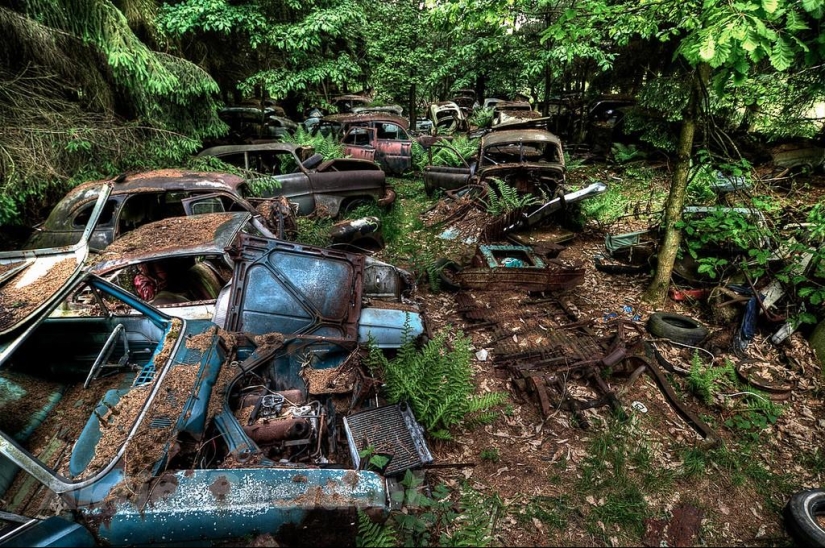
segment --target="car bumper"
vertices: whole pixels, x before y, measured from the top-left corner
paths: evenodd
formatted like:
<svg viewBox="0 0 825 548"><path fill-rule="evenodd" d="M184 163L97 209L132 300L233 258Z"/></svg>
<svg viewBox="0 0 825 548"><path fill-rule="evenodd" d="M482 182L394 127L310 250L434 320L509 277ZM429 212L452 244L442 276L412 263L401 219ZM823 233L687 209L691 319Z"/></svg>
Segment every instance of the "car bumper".
<svg viewBox="0 0 825 548"><path fill-rule="evenodd" d="M387 188L383 197L377 201L380 207L386 207L392 205L396 200L396 193L392 188Z"/></svg>

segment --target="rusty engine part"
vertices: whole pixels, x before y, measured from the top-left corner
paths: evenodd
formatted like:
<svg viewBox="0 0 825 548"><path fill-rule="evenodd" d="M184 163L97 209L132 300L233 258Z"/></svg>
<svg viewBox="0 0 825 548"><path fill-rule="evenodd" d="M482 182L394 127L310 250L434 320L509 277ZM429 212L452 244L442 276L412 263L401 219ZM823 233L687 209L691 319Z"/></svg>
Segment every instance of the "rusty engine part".
<svg viewBox="0 0 825 548"><path fill-rule="evenodd" d="M249 426L244 426L244 431L253 441L262 446L288 440L294 440L306 438L311 434L312 428L308 419L302 418L274 420Z"/></svg>

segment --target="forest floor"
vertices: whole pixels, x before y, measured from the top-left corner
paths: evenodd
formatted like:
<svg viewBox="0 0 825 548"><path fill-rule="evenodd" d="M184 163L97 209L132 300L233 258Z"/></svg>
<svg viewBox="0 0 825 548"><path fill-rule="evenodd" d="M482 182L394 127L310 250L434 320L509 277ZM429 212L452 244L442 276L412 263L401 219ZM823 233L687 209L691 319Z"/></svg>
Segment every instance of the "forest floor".
<svg viewBox="0 0 825 548"><path fill-rule="evenodd" d="M782 510L791 493L824 484L825 454L821 448L825 424L822 372L802 333L797 332L779 346L767 340L781 325L759 318L756 336L742 355L734 354L729 343L745 308L740 304L727 307L736 315L722 314L706 300L667 301L659 310L691 316L709 328L711 334L699 350L653 337L644 327L654 310L640 299L651 278L648 274L609 274L595 269L594 258L605 253L605 235L647 229L668 190L669 176L665 165L634 169L591 165L568 173L573 184L599 179L617 186L636 187L639 198L624 203L626 212L607 224L592 222L562 239L552 228L519 235L529 244L565 239L559 259L586 267L584 281L572 290L539 296L521 291L468 291L457 294L420 282L415 299L424 307L431 331L458 330L472 338L476 387L479 393L500 392L509 395L495 422L458 429L452 441L430 443L438 467L428 470L429 482L457 490L470 488L483 496L479 511L489 512L493 545L512 546L672 545L687 546L792 545L783 523ZM627 376L643 362L600 369L601 377L618 398L622 412L604 406L583 410L577 418L558 405L543 415L536 397L519 388L510 371L495 359L504 343L529 346L531 338L574 324L587 327L586 331L568 330L601 340L614 331L618 320L639 328L628 332L651 343L675 369L665 375L679 403L701 419L715 434L717 441L701 436L676 410L654 378L643 371ZM825 176L797 177L789 187L769 190L790 212L818 202L825 193ZM418 223L407 238L432 242L435 249L418 251L419 255L446 254L465 265L476 245L432 239L436 231ZM602 391L585 377L544 369L580 401L596 398ZM421 259L388 250L378 257L413 270ZM771 392L757 391L744 380L749 370L768 387L785 387ZM467 318L468 301L495 323ZM401 178L395 182L404 208L404 187L421 183Z"/></svg>

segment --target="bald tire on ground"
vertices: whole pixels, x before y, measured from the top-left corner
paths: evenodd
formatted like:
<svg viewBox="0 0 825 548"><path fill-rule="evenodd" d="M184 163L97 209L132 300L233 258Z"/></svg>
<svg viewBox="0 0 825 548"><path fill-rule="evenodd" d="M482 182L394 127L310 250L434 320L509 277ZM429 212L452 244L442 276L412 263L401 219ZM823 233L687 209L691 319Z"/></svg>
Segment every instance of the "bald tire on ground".
<svg viewBox="0 0 825 548"><path fill-rule="evenodd" d="M800 546L808 546L825 547L825 532L815 516L820 515L825 515L825 489L811 489L796 493L790 499L784 508L785 526L789 533Z"/></svg>
<svg viewBox="0 0 825 548"><path fill-rule="evenodd" d="M655 336L662 338L666 338L679 343L690 345L696 345L706 338L709 332L708 329L699 322L687 316L679 314L662 312L656 312L650 316L647 326L649 332Z"/></svg>

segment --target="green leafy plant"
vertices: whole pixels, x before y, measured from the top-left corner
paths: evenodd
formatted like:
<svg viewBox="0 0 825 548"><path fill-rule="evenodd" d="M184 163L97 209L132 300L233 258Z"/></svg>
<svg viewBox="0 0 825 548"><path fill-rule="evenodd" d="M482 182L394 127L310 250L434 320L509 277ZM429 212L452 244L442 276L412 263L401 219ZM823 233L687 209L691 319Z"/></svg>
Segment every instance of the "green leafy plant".
<svg viewBox="0 0 825 548"><path fill-rule="evenodd" d="M538 199L534 196L529 194L521 194L514 188L500 179L492 178L491 183L487 185L488 190L487 193L486 206L487 212L491 215L496 216L511 212L521 208L539 203Z"/></svg>
<svg viewBox="0 0 825 548"><path fill-rule="evenodd" d="M482 450L479 457L483 460L489 461L494 463L499 462L500 458L499 450L494 447L490 448L486 448Z"/></svg>
<svg viewBox="0 0 825 548"><path fill-rule="evenodd" d="M404 511L392 513L392 518L401 546L489 546L492 542L492 531L495 519L503 505L498 495L484 496L466 484L462 484L458 493L458 501L453 500L453 493L443 484L436 485L429 496L425 492L424 480L408 470L401 482L403 490L392 494L393 500L404 507Z"/></svg>
<svg viewBox="0 0 825 548"><path fill-rule="evenodd" d="M390 457L375 452L375 446L370 445L359 451L359 456L362 460L363 463L366 463L365 469L368 469L376 471L380 473L384 470L390 461Z"/></svg>
<svg viewBox="0 0 825 548"><path fill-rule="evenodd" d="M489 107L475 110L472 114L469 119L470 124L479 128L487 128L491 127L494 115L494 109Z"/></svg>
<svg viewBox="0 0 825 548"><path fill-rule="evenodd" d="M363 547L389 548L397 545L397 539L392 526L385 523L381 524L373 522L366 513L358 510L358 530L356 538L356 546L360 548Z"/></svg>
<svg viewBox="0 0 825 548"><path fill-rule="evenodd" d="M716 367L712 365L706 366L704 365L698 352L694 352L692 357L690 370L686 379L688 388L692 392L707 405L713 404L714 395L719 392L722 386L730 387L735 386L736 380L736 375L733 363L727 360L724 366Z"/></svg>
<svg viewBox="0 0 825 548"><path fill-rule="evenodd" d="M332 134L326 135L319 133L313 135L300 125L293 135L287 135L282 138L283 142L306 146L310 146L314 149L314 153L321 154L325 160L344 157L343 146ZM281 166L282 172L288 172L290 167L294 168L295 166Z"/></svg>
<svg viewBox="0 0 825 548"><path fill-rule="evenodd" d="M296 240L307 245L311 245L321 247L328 247L332 242L330 234L330 230L333 224L333 219L329 218L312 218L311 217L296 217L298 232Z"/></svg>
<svg viewBox="0 0 825 548"><path fill-rule="evenodd" d="M614 161L619 164L626 163L635 160L644 159L646 156L644 152L640 150L634 145L626 145L617 142L612 144L611 154Z"/></svg>
<svg viewBox="0 0 825 548"><path fill-rule="evenodd" d="M426 165L454 167L461 167L465 165L465 161L477 153L479 140L475 138L470 138L464 135L457 135L450 141L443 143L438 142L432 146L430 151L431 155L426 154L422 154L418 161L422 163L416 164L416 168L421 172Z"/></svg>
<svg viewBox="0 0 825 548"><path fill-rule="evenodd" d="M430 436L440 439L451 439L450 429L463 421L488 422L494 419L496 415L489 410L505 401L506 395L502 393L473 394L470 340L459 331L454 335L448 328L439 332L419 350L414 340L409 337L409 323L405 327L404 342L393 359L389 359L372 344L369 349L368 366L372 371L379 372L384 381L384 392L390 404L405 401L410 404L417 419L425 428Z"/></svg>

